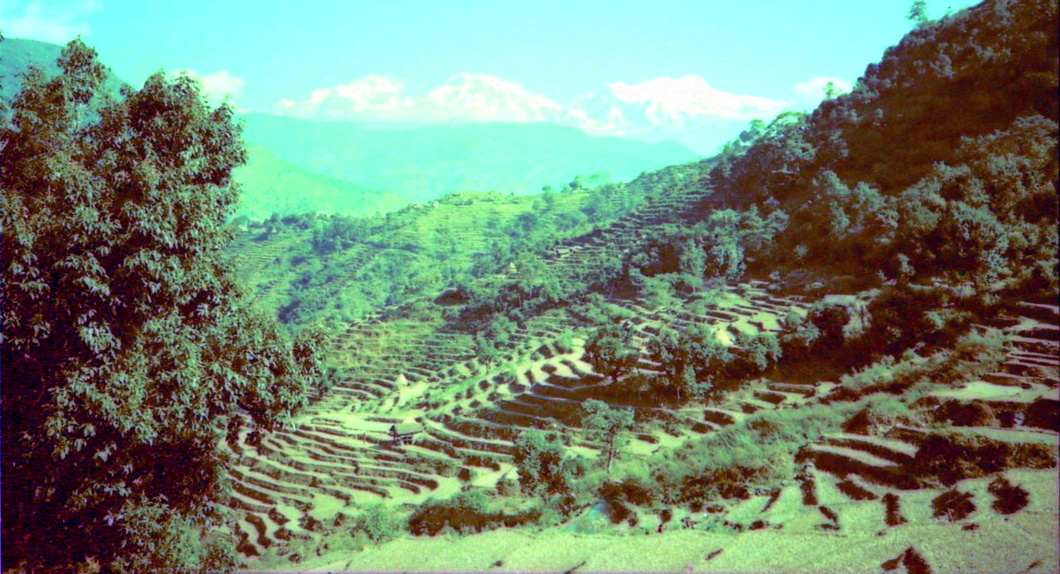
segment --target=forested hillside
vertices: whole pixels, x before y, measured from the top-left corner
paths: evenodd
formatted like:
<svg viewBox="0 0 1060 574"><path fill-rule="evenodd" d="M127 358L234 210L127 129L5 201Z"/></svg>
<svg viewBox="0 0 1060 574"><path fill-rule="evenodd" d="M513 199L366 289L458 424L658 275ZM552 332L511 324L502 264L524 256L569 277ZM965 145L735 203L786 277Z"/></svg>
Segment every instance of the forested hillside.
<svg viewBox="0 0 1060 574"><path fill-rule="evenodd" d="M763 268L819 267L829 275L854 274L862 277L909 281L936 277L951 284L973 282L979 290L1022 289L1047 292L1056 289L1057 153L1057 41L1055 2L986 2L938 25L919 27L870 67L851 93L825 102L811 116L772 123L747 155L731 155L711 174L716 193L709 204L784 210L792 223L763 254Z"/></svg>

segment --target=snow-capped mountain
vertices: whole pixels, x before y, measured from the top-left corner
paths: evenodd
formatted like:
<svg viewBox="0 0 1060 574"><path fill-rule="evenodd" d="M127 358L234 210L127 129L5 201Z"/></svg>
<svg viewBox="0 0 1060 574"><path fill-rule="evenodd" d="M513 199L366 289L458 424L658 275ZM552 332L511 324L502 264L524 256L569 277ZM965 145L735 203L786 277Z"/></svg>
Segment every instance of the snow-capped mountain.
<svg viewBox="0 0 1060 574"><path fill-rule="evenodd" d="M544 96L530 92L517 84L486 75L462 73L451 77L439 86L418 97L407 96L402 81L379 76L370 76L342 86L315 91L304 101L282 100L274 111L279 114L309 119L344 120L362 122L401 122L408 123L547 122L578 128L592 135L605 135L652 141L675 140L708 154L732 137L752 119L769 119L787 106L787 102L752 96L733 94L716 89L700 77L691 75L680 78L659 78L636 84L612 83L603 94L590 94L577 98L569 105L562 105Z"/></svg>
<svg viewBox="0 0 1060 574"><path fill-rule="evenodd" d="M572 115L572 111L543 96L531 93L520 86L491 76L462 73L453 76L425 96L420 104L430 109L431 115L444 121L479 122L549 122L569 125L578 121L577 117Z"/></svg>

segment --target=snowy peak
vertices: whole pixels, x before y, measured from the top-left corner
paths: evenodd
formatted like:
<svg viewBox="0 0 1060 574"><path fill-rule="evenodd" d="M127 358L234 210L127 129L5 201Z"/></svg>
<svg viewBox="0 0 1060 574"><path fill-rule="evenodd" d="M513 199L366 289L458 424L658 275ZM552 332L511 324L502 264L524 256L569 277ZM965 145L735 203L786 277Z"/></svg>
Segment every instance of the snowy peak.
<svg viewBox="0 0 1060 574"><path fill-rule="evenodd" d="M621 82L612 83L609 87L611 94L619 101L625 103L644 103L659 113L690 116L705 115L720 118L742 120L746 121L776 114L788 103L754 96L731 94L714 88L702 78L694 75L688 75L678 79L663 77L632 85Z"/></svg>
<svg viewBox="0 0 1060 574"><path fill-rule="evenodd" d="M725 92L714 87L701 77L690 75L678 78L662 77L635 84L615 81L600 93L581 96L568 105L563 105L512 82L484 74L458 73L423 95L409 95L403 82L383 76L368 76L344 85L314 91L303 101L281 100L274 110L278 114L311 119L341 120L365 122L448 123L503 122L548 122L578 128L593 135L616 136L646 140L676 140L708 154L733 136L752 119L769 119L787 107L789 102Z"/></svg>
<svg viewBox="0 0 1060 574"><path fill-rule="evenodd" d="M403 82L382 76L371 75L347 84L327 89L320 89L313 91L308 99L301 102L283 99L276 106L276 113L298 117L321 119L356 119L362 116L377 116L377 119L387 119L411 107L413 102L402 95L405 86Z"/></svg>
<svg viewBox="0 0 1060 574"><path fill-rule="evenodd" d="M453 76L425 96L422 103L434 107L439 117L446 117L449 121L540 122L554 122L562 120L569 113L564 107L545 97L528 92L520 85L485 75L462 73Z"/></svg>

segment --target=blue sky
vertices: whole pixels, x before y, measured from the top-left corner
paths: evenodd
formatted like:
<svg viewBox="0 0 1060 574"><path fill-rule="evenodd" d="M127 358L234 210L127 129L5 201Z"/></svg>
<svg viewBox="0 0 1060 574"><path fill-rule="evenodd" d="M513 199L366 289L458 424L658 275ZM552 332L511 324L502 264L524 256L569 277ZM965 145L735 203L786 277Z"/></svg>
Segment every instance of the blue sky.
<svg viewBox="0 0 1060 574"><path fill-rule="evenodd" d="M8 36L62 42L80 34L123 79L137 84L155 70L191 69L236 93L239 104L249 110L267 110L281 98L302 99L314 89L334 87L374 73L402 79L411 90L425 91L458 71L494 75L564 103L577 95L600 90L614 82L636 83L663 76L698 75L725 92L784 100L791 98L793 86L819 76L853 81L911 28L906 16L911 0L762 0L745 2L702 0L541 0L520 2L499 0L322 0L249 2L217 0L0 0L0 29ZM934 17L975 3L966 0L928 1L929 14Z"/></svg>

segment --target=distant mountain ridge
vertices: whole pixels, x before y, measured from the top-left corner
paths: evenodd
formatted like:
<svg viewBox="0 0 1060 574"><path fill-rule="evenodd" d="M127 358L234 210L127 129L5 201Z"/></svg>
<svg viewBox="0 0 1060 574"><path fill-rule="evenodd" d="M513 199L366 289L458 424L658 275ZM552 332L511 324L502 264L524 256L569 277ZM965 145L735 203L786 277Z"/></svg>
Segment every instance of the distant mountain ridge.
<svg viewBox="0 0 1060 574"><path fill-rule="evenodd" d="M395 209L410 201L426 201L457 191L494 191L520 194L537 192L545 185L562 185L580 175L607 174L615 180L630 179L645 171L699 159L700 154L675 142L647 142L615 137L592 137L574 124L587 122L586 117L526 91L515 84L483 76L461 74L425 95L419 104L404 96L402 83L376 75L337 89L316 91L295 113L326 119L366 119L361 123L314 121L254 114L247 115L244 138L249 144L249 163L234 174L243 194L236 214L258 219L269 215L319 211L349 214L365 214ZM33 65L50 75L59 72L55 62L63 47L48 43L9 38L0 44L0 76L5 102L16 94L19 75ZM113 77L115 93L122 82Z"/></svg>
<svg viewBox="0 0 1060 574"><path fill-rule="evenodd" d="M699 154L675 142L650 143L610 137L593 137L575 128L546 122L483 122L454 125L415 125L398 129L343 122L316 121L259 114L247 114L245 136L249 142L268 149L282 159L306 171L393 193L412 201L427 201L455 191L495 191L520 194L537 192L545 185L558 185L571 181L575 176L605 173L615 180L630 179L645 171L699 159Z"/></svg>
<svg viewBox="0 0 1060 574"><path fill-rule="evenodd" d="M635 84L613 83L603 93L582 95L568 105L562 105L544 96L530 92L517 84L487 75L460 73L451 77L439 86L420 96L408 95L402 81L382 76L369 76L335 88L316 90L304 101L281 100L274 109L277 114L304 119L431 124L498 122L548 122L579 129L591 135L621 137L649 141L676 141L708 155L751 119L769 119L787 106L788 102L728 93L715 88L698 76L690 75L679 78L659 78Z"/></svg>
<svg viewBox="0 0 1060 574"><path fill-rule="evenodd" d="M407 204L407 200L391 193L371 190L357 184L311 173L282 160L265 148L249 144L247 148L248 162L234 170L233 177L240 190L240 201L233 212L235 217L245 216L254 220L264 219L275 213L284 214L314 212L322 212L349 215L364 215L395 210ZM49 77L60 72L57 61L63 51L63 46L34 40L6 38L0 44L0 101L11 102L19 91L22 75L31 67L36 67ZM124 82L108 72L107 82L108 90L117 96Z"/></svg>

